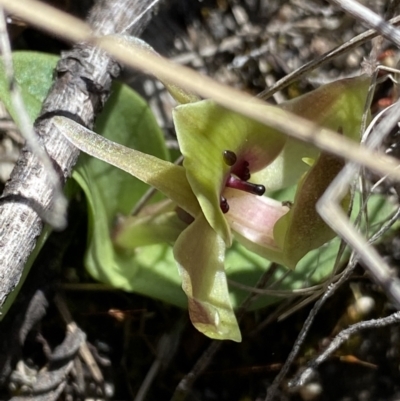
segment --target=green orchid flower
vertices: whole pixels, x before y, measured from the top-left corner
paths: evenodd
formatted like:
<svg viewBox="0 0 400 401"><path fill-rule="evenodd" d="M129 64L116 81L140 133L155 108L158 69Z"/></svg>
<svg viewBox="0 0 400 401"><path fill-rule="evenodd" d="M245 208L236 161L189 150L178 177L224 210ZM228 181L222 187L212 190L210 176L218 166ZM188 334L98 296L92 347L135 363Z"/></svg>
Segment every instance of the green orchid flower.
<svg viewBox="0 0 400 401"><path fill-rule="evenodd" d="M182 287L188 298L188 308L192 323L200 331L211 338L241 341L241 336L229 296L224 264L226 248L232 245L232 229L236 238L253 251L292 268L307 252L320 246L335 235L315 213L315 203L343 164L335 158L318 152L315 148L291 141L275 130L225 109L208 99L180 105L173 112L178 139L184 159L182 167L112 142L65 118L57 117L53 120L64 135L76 146L85 152L118 167L157 189L173 202L188 217L183 219L169 206L167 211L140 217L143 224L162 223L168 242L175 239L174 254L182 280ZM364 101L368 87L368 78L361 77L331 84L280 107L253 105L257 107L272 108L275 113L283 113L290 119L289 110L300 115L312 108L314 120L323 125L337 130L348 136L355 136L359 129ZM265 189L284 187L291 181L299 182L293 208L263 196ZM350 105L352 112L341 112ZM314 160L312 167L303 160ZM157 242L166 236L155 235ZM281 164L276 170L275 160ZM117 239L119 246L125 242Z"/></svg>
<svg viewBox="0 0 400 401"><path fill-rule="evenodd" d="M210 101L199 102L208 114L208 122L203 127L215 133L216 143L208 142L200 140L203 146L211 146L209 164L204 167L196 165L199 172L203 171L204 175L195 174L199 181L187 174L186 161L182 167L109 141L101 137L70 120L60 117L53 118L55 123L72 143L83 151L120 168L159 190L194 220L181 232L174 245L174 253L182 279L182 287L188 297L188 307L191 320L195 327L209 337L219 339L241 340L241 335L231 303L225 273L224 261L226 247L232 245L231 233L221 206L221 195L226 187L236 187L261 196L260 186L248 183L248 175L266 166L277 156L284 146L286 138L279 133L249 119L227 111ZM218 121L228 124L230 135L226 136ZM213 199L209 205L202 193L205 193ZM228 160L228 155L235 155L235 163ZM227 153L226 148L229 143L230 149ZM189 164L193 161L188 157Z"/></svg>

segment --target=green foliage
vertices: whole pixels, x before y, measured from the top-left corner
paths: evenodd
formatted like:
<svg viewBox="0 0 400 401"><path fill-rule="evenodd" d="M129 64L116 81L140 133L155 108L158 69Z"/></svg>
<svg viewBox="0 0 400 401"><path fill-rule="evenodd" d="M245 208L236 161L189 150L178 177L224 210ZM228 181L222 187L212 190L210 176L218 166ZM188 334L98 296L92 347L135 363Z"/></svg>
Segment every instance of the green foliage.
<svg viewBox="0 0 400 401"><path fill-rule="evenodd" d="M22 51L13 53L13 59L14 77L20 89L23 101L29 116L32 122L36 119L40 111L42 103L50 88L52 83L54 69L59 58L56 56L43 53L33 52L25 52ZM15 111L12 106L8 83L3 64L0 62L0 97L14 121L18 122L18 115Z"/></svg>

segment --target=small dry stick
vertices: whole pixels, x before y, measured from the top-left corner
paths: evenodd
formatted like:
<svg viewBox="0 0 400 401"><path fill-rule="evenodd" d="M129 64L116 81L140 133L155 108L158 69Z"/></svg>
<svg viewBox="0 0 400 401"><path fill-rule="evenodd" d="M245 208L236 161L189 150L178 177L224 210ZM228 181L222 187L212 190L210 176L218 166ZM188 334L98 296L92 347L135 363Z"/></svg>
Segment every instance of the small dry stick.
<svg viewBox="0 0 400 401"><path fill-rule="evenodd" d="M104 385L104 379L102 373L95 360L90 350L86 341L84 341L80 347L79 352L80 356L86 364L90 372L93 379L98 383ZM56 295L54 300L59 312L67 326L67 330L73 333L79 329L75 321L73 320L69 310L64 300L60 295Z"/></svg>
<svg viewBox="0 0 400 401"><path fill-rule="evenodd" d="M304 385L319 365L322 363L345 342L352 336L364 330L371 329L376 329L387 326L400 323L400 312L396 312L391 315L384 318L370 320L357 323L341 331L331 342L324 352L311 362L310 362L305 370L297 377L290 381L289 386L295 388Z"/></svg>
<svg viewBox="0 0 400 401"><path fill-rule="evenodd" d="M335 179L327 190L317 203L317 209L322 218L359 254L364 267L369 271L376 282L380 284L396 306L400 308L400 280L391 276L389 267L372 246L368 244L361 234L355 229L339 205L341 201L346 194L350 184L358 173L360 167L353 163L349 163ZM374 133L368 140L370 148L376 148L396 124L398 120L398 116L400 112L400 102L397 102L395 106L391 109L387 116L379 125Z"/></svg>
<svg viewBox="0 0 400 401"><path fill-rule="evenodd" d="M350 260L345 272L335 284L330 285L322 296L316 303L310 312L295 342L289 355L280 371L267 391L267 395L264 401L271 401L273 400L277 390L299 352L302 345L317 314L328 298L345 282L346 282L353 272L359 258L353 256Z"/></svg>
<svg viewBox="0 0 400 401"><path fill-rule="evenodd" d="M271 86L258 94L257 97L265 100L272 96L276 92L281 90L288 86L313 70L341 55L346 53L358 47L372 39L379 34L376 30L371 29L351 39L345 43L339 46L317 58L305 64L292 72L288 74ZM388 21L395 26L400 23L400 15Z"/></svg>
<svg viewBox="0 0 400 401"><path fill-rule="evenodd" d="M397 47L400 47L400 31L387 22L380 16L368 8L364 6L356 1L352 0L330 0L331 3L335 4L343 10L354 17L357 20L374 29L387 39L397 45Z"/></svg>
<svg viewBox="0 0 400 401"><path fill-rule="evenodd" d="M67 223L66 219L67 207L67 201L62 191L59 174L55 171L52 161L40 143L33 129L18 86L14 79L13 68L12 54L6 26L6 20L3 8L0 8L0 48L11 95L11 99L14 109L18 112L19 122L19 128L22 135L26 142L27 146L43 165L48 179L53 187L54 195L53 203L49 211L45 210L39 211L43 219L56 229L64 229Z"/></svg>

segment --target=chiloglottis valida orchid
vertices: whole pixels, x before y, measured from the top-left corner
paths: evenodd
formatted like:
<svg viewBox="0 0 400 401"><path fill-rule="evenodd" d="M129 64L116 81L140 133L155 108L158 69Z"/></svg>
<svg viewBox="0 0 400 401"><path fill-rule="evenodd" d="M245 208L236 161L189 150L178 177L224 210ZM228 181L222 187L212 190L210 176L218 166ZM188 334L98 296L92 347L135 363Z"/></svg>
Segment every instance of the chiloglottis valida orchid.
<svg viewBox="0 0 400 401"><path fill-rule="evenodd" d="M334 233L324 224L315 211L315 203L344 164L335 157L322 153L312 146L288 139L278 131L223 108L210 100L197 101L192 95L189 102L176 107L173 114L177 136L184 159L182 167L112 142L65 118L57 117L53 120L64 135L78 148L133 175L161 192L189 217L183 222L174 210L168 209L171 224L172 236L167 234L168 240L175 239L174 254L182 280L182 287L188 298L188 307L191 320L197 329L212 338L240 341L241 335L230 300L224 265L225 251L232 243L232 234L249 249L271 260L293 268L307 252L320 246L333 237ZM366 76L334 82L278 107L255 104L254 107L272 108L275 113L283 113L290 119L290 112L312 120L323 126L340 132L349 137L357 138L369 81ZM298 183L293 206L289 208L281 203L262 195L265 190L269 191ZM158 242L163 237L155 235Z"/></svg>

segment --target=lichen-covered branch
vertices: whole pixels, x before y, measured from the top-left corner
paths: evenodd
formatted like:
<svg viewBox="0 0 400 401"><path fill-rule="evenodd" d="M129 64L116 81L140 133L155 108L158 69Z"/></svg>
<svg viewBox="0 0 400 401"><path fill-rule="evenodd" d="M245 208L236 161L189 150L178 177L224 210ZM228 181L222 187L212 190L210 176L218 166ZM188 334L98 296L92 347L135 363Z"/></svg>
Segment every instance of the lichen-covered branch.
<svg viewBox="0 0 400 401"><path fill-rule="evenodd" d="M70 51L64 53L56 68L56 79L43 105L40 116L35 124L35 128L60 175L60 180L65 181L70 175L79 153L51 123L50 117L59 114L68 116L91 128L97 115L101 110L109 95L112 80L119 75L120 66L103 51L85 44L78 44ZM28 149L24 148L3 193L4 200L0 205L0 308L8 295L18 284L25 264L34 247L43 227L43 223L40 216L32 205L36 204L45 210L51 208L54 189L46 178L46 172L35 156ZM130 30L136 36L140 35L151 18L151 14L145 11L151 4L152 0L99 0L93 8L88 18L88 22L97 34L129 33L125 31L137 19ZM29 199L27 203L18 199Z"/></svg>

